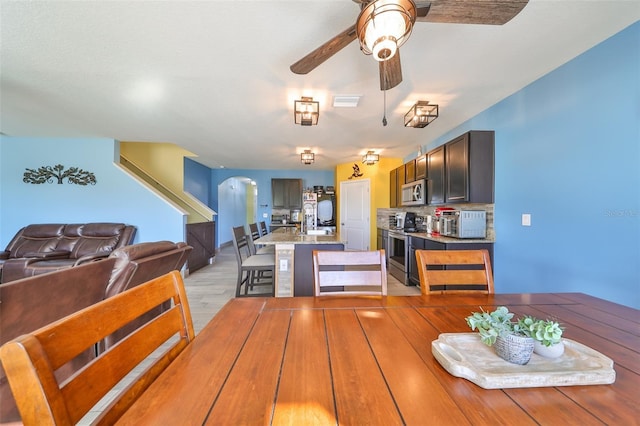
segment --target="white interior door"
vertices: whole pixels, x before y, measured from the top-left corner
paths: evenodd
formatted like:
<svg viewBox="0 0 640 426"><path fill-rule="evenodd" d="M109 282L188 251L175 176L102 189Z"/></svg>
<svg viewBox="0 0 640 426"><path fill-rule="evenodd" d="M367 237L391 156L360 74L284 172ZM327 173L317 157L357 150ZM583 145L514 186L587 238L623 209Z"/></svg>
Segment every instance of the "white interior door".
<svg viewBox="0 0 640 426"><path fill-rule="evenodd" d="M340 232L342 237L346 239L345 250L369 250L370 232L370 183L369 179L363 179L361 180L340 182Z"/></svg>

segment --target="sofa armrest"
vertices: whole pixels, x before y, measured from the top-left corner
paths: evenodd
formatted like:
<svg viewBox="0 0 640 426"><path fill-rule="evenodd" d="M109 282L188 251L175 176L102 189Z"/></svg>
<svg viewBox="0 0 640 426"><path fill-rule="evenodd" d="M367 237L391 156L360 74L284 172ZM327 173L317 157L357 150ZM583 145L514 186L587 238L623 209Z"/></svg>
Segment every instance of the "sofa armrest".
<svg viewBox="0 0 640 426"><path fill-rule="evenodd" d="M10 255L10 252L6 251L1 251L0 254L0 259L8 259Z"/></svg>
<svg viewBox="0 0 640 426"><path fill-rule="evenodd" d="M73 266L77 266L86 263L104 259L108 258L108 257L110 253L95 253L97 254L93 254L85 255L77 259Z"/></svg>
<svg viewBox="0 0 640 426"><path fill-rule="evenodd" d="M24 258L32 258L45 260L58 259L65 259L70 257L70 251L53 251L49 252L31 252L25 253Z"/></svg>

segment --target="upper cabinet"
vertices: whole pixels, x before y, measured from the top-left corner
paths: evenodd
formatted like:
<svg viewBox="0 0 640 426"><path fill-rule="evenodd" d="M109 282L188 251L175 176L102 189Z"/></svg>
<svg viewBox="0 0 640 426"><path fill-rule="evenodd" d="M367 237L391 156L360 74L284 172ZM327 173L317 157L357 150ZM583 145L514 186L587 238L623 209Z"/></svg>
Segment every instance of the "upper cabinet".
<svg viewBox="0 0 640 426"><path fill-rule="evenodd" d="M401 206L401 195L402 187L405 183L405 177L406 169L405 164L399 167L390 171L390 207L392 208Z"/></svg>
<svg viewBox="0 0 640 426"><path fill-rule="evenodd" d="M446 184L445 203L459 203L463 202L476 203L494 203L494 131L471 131L445 144L445 180Z"/></svg>
<svg viewBox="0 0 640 426"><path fill-rule="evenodd" d="M272 179L272 207L278 209L302 209L302 179Z"/></svg>
<svg viewBox="0 0 640 426"><path fill-rule="evenodd" d="M415 160L412 160L407 163L405 163L405 176L404 183L410 183L415 181L416 179L416 173Z"/></svg>
<svg viewBox="0 0 640 426"><path fill-rule="evenodd" d="M415 180L426 179L427 177L427 161L426 154L415 159Z"/></svg>
<svg viewBox="0 0 640 426"><path fill-rule="evenodd" d="M487 204L494 203L494 131L470 131L445 144L440 146L394 170L390 174L391 207L401 207L401 188L404 183L402 176L409 182L420 179L427 178L426 204L433 205L455 203L482 203Z"/></svg>
<svg viewBox="0 0 640 426"><path fill-rule="evenodd" d="M426 154L427 162L427 204L433 205L438 204L443 204L445 200L445 146L443 145L433 150Z"/></svg>

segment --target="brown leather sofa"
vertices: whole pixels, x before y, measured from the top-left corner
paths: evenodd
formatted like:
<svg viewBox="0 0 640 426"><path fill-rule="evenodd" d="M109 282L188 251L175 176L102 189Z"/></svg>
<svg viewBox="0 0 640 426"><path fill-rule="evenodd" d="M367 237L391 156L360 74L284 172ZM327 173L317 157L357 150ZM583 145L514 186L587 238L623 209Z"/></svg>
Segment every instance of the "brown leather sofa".
<svg viewBox="0 0 640 426"><path fill-rule="evenodd" d="M135 235L136 227L119 223L88 223L86 224L32 224L21 229L8 244L4 252L0 252L0 264L1 278L0 282L4 283L18 279L41 274L78 265L109 256L113 250L131 244Z"/></svg>
<svg viewBox="0 0 640 426"><path fill-rule="evenodd" d="M108 259L97 262L93 262L70 269L23 279L0 285L0 344L32 331L93 304L103 299L116 259ZM20 418L3 369L0 367L0 423L16 421ZM64 379L95 356L95 348L91 348L81 356L57 371L58 379Z"/></svg>
<svg viewBox="0 0 640 426"><path fill-rule="evenodd" d="M113 251L109 258L117 260L105 292L105 298L113 296L145 282L174 270L181 270L190 254L192 247L183 242L174 243L169 241L160 241L156 242L141 243L120 248ZM101 346L101 350L107 349L136 328L164 311L165 306L160 306L107 337Z"/></svg>
<svg viewBox="0 0 640 426"><path fill-rule="evenodd" d="M103 299L120 293L158 276L174 270L181 270L192 248L183 242L158 241L141 243L118 248L113 251L107 259L88 263L78 266L22 279L0 285L0 345L24 333L30 332ZM0 367L0 423L19 420L19 416L2 369ZM116 332L99 345L98 350L109 348L121 338L164 310L164 306L160 306ZM57 374L61 378L66 377L79 368L95 355L95 348L91 348L84 356L59 370Z"/></svg>

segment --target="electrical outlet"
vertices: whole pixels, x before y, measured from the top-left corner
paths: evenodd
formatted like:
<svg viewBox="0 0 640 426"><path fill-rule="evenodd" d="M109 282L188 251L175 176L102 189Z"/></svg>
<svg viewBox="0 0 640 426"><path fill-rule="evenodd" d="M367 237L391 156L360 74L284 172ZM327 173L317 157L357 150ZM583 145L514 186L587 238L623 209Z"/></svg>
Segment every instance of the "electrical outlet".
<svg viewBox="0 0 640 426"><path fill-rule="evenodd" d="M280 259L280 266L279 270L283 272L287 271L288 269L288 260L286 259Z"/></svg>
<svg viewBox="0 0 640 426"><path fill-rule="evenodd" d="M268 214L266 213L264 213L263 212L262 217L266 219L267 217L268 219Z"/></svg>
<svg viewBox="0 0 640 426"><path fill-rule="evenodd" d="M522 226L531 226L531 214L522 214Z"/></svg>

